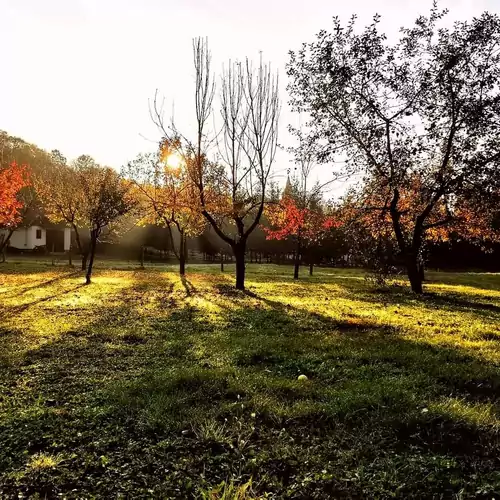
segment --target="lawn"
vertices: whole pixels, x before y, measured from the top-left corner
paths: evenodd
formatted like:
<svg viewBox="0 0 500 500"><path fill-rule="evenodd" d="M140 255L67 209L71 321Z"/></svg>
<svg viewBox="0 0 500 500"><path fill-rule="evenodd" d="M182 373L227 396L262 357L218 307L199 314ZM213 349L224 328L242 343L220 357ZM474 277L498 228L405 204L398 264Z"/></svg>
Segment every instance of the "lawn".
<svg viewBox="0 0 500 500"><path fill-rule="evenodd" d="M373 290L359 271L344 269L318 269L315 275L293 282L290 267L248 265L248 293L234 291L231 265L223 275L214 266L191 266L182 281L173 267L96 269L94 284L84 287L82 273L62 266L16 263L0 266L0 498L224 498L264 498L491 498L500 493L500 275L428 273L427 294L419 299L399 286L389 290Z"/></svg>

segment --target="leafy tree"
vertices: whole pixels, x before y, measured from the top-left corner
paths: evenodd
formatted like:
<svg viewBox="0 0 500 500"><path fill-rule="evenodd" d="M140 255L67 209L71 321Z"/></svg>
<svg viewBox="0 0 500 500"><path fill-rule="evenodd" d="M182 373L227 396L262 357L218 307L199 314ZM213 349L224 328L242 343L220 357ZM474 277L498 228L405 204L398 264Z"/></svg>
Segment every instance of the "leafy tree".
<svg viewBox="0 0 500 500"><path fill-rule="evenodd" d="M40 171L45 170L52 161L51 155L44 150L17 137L11 136L4 131L0 131L0 165L4 168L15 161L18 165L28 165L34 177Z"/></svg>
<svg viewBox="0 0 500 500"><path fill-rule="evenodd" d="M397 255L397 241L394 234L392 221L389 211L380 211L372 208L383 205L389 194L387 186L382 186L377 182L365 182L360 189L351 189L338 206L339 217L343 222L343 231L351 249L358 253L358 262L369 268L382 278L389 276L401 263ZM426 238L422 245L421 252L427 255L427 249L431 246L451 240L466 240L471 243L483 246L500 240L499 211L500 192L493 192L490 196L478 198L464 194L459 198L455 197L451 204L444 198L436 203L435 207L428 219L429 228L426 233ZM401 189L399 205L402 213L401 220L403 224L410 224L415 213L422 209L419 194L422 188L419 177L414 177L407 188ZM446 224L438 223L446 218L450 221ZM423 273L423 266L419 269Z"/></svg>
<svg viewBox="0 0 500 500"><path fill-rule="evenodd" d="M180 163L176 166L169 164L168 157L165 153L165 148L163 143L160 147L160 154L141 154L125 168L125 174L134 184L141 208L141 223L162 226L168 229L174 254L179 261L179 272L181 276L185 275L185 265L187 257L187 238L202 234L206 222L201 213L198 195L184 164ZM179 242L176 246L172 230L173 225L179 234Z"/></svg>
<svg viewBox="0 0 500 500"><path fill-rule="evenodd" d="M26 172L29 172L29 178L32 182L27 182L17 193L16 198L21 205L17 211L18 215L15 225L10 225L7 232L7 235L0 244L0 250L3 256L9 240L15 229L23 225L27 226L40 219L43 215L37 194L33 182L37 175L51 164L51 157L47 152L17 137L11 136L4 131L0 131L0 170L7 171L14 163L19 166L25 165Z"/></svg>
<svg viewBox="0 0 500 500"><path fill-rule="evenodd" d="M5 168L0 167L0 229L6 230L6 233L2 232L0 236L0 253L5 261L5 250L14 231L22 220L22 209L25 207L21 194L22 189L30 186L30 181L29 168L25 165L21 165L13 162Z"/></svg>
<svg viewBox="0 0 500 500"><path fill-rule="evenodd" d="M82 218L90 232L90 242L89 261L86 276L86 283L90 285L97 243L106 228L108 235L118 230L118 225L125 215L129 214L134 210L136 203L132 195L130 183L126 181L113 169L98 166L92 163L78 165L76 172L79 184L82 188L84 202L82 208Z"/></svg>
<svg viewBox="0 0 500 500"><path fill-rule="evenodd" d="M82 185L77 174L77 168L84 162L75 161L72 165L68 165L65 157L59 151L55 150L51 153L53 163L35 177L35 188L43 206L44 214L51 222L58 223L63 222L71 226L74 231L76 241L79 252L82 257L82 270L86 270L86 257L89 249L84 245L80 232L83 222L83 213L85 198Z"/></svg>
<svg viewBox="0 0 500 500"><path fill-rule="evenodd" d="M375 16L373 23L358 34L354 16L344 29L338 18L334 18L332 32L320 31L316 41L291 54L288 70L291 81L288 87L294 109L309 114L309 142L315 145L315 156L320 161L345 160L344 173L354 178L364 177L382 196L379 204L363 207L389 216L394 236L414 292L422 293L422 248L431 231L451 224L454 219L454 203L465 192L481 193L485 197L491 196L491 186L498 185L500 152L499 128L500 94L500 20L497 15L485 13L469 22L458 22L451 28L440 25L447 11L439 11L435 4L428 17L419 17L412 28L401 30L400 40L392 46L379 29L380 16ZM403 191L410 192L417 186L412 203L403 203Z"/></svg>
<svg viewBox="0 0 500 500"><path fill-rule="evenodd" d="M14 162L7 167L0 169L0 226L8 228L14 226L19 222L20 216L19 210L22 208L23 204L18 196L22 188L30 184L28 169L27 165L19 165Z"/></svg>
<svg viewBox="0 0 500 500"><path fill-rule="evenodd" d="M307 248L311 250L313 246L326 236L326 230L331 229L335 224L333 218L325 216L322 205L322 189L332 181L321 184L317 182L311 188L310 178L315 166L313 145L304 138L301 130L294 130L290 127L291 131L298 137L299 142L298 146L289 148L289 152L295 155L295 168L292 182L289 174L281 200L277 205L269 204L268 215L269 222L276 228L266 231L268 239L282 240L290 237L295 242L294 259L294 279L299 279L299 270L303 251ZM313 261L310 257L310 275L313 271Z"/></svg>
<svg viewBox="0 0 500 500"><path fill-rule="evenodd" d="M296 245L295 250L294 279L298 279L301 256L301 252L306 248L318 244L327 234L328 230L337 225L334 218L325 214L323 210L318 206L314 207L314 203L308 203L309 207L300 207L300 201L289 195L285 195L278 204L269 205L266 213L270 226L264 228L268 239L272 239L281 240L291 238L295 241ZM310 270L312 274L312 266Z"/></svg>
<svg viewBox="0 0 500 500"><path fill-rule="evenodd" d="M500 189L494 191L489 197L477 196L471 196L465 195L455 201L454 208L454 219L447 232L446 237L454 236L456 238L464 239L472 243L480 245L495 243L500 241Z"/></svg>

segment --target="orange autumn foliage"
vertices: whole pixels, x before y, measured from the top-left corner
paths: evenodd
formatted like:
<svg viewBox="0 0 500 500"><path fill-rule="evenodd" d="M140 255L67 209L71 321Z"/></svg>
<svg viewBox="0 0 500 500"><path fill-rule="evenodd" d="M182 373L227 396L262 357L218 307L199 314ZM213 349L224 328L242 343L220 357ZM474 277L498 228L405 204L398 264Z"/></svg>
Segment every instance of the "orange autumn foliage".
<svg viewBox="0 0 500 500"><path fill-rule="evenodd" d="M326 215L319 210L315 210L308 208L299 208L296 202L293 198L286 196L277 204L268 207L266 214L271 226L270 228L264 227L267 239L283 240L290 236L295 237L299 237L304 240L312 243L320 240L328 230L339 225L338 221L332 217Z"/></svg>
<svg viewBox="0 0 500 500"><path fill-rule="evenodd" d="M28 165L18 165L15 161L5 168L0 169L0 227L13 227L19 223L21 216L20 211L24 206L23 202L19 199L19 194L22 188L30 185L30 175Z"/></svg>
<svg viewBox="0 0 500 500"><path fill-rule="evenodd" d="M489 242L500 242L500 207L497 205L493 206L489 203L485 205L476 203L470 200L461 200L457 205L455 212L455 219L448 229L450 234L454 233L465 239L482 243Z"/></svg>
<svg viewBox="0 0 500 500"><path fill-rule="evenodd" d="M436 203L425 222L425 231L426 239L434 242L450 240L451 235L457 235L465 239L480 241L500 241L500 231L495 227L494 220L497 214L490 206L455 197L450 200L443 198ZM372 184L366 185L362 193L351 193L344 198L340 211L340 216L345 223L356 221L361 224L375 237L390 238L394 236L393 224L390 213L390 204L393 194L388 186L383 187ZM400 196L397 206L400 215L401 226L405 235L408 239L415 227L416 217L423 212L429 201L426 196L426 190L418 177L414 176L406 187L399 189Z"/></svg>

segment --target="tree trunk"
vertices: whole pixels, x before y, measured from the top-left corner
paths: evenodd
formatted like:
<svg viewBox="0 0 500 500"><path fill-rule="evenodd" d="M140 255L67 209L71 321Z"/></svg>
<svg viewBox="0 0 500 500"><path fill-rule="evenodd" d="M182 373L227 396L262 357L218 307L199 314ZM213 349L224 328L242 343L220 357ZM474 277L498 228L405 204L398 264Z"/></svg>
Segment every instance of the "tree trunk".
<svg viewBox="0 0 500 500"><path fill-rule="evenodd" d="M312 261L309 264L309 275L312 276L313 276L313 269L314 265Z"/></svg>
<svg viewBox="0 0 500 500"><path fill-rule="evenodd" d="M72 253L71 246L68 251L68 263L71 268L73 266L72 259Z"/></svg>
<svg viewBox="0 0 500 500"><path fill-rule="evenodd" d="M10 229L8 234L9 235L5 236L4 235L0 236L0 263L5 263L6 261L6 254L7 248L9 244L10 239L15 230L11 229Z"/></svg>
<svg viewBox="0 0 500 500"><path fill-rule="evenodd" d="M185 235L182 231L180 234L180 239L179 260L179 273L181 276L185 276L186 254L187 248Z"/></svg>
<svg viewBox="0 0 500 500"><path fill-rule="evenodd" d="M411 249L408 255L408 275L412 291L419 294L423 294L424 268L424 262L422 254L422 249L424 230L423 226L425 218L426 217L422 214L417 217L413 234L413 239Z"/></svg>
<svg viewBox="0 0 500 500"><path fill-rule="evenodd" d="M236 289L241 290L245 290L245 252L246 242L238 242L233 248L233 252L235 257L236 263Z"/></svg>
<svg viewBox="0 0 500 500"><path fill-rule="evenodd" d="M86 283L88 286L91 282L91 278L93 266L95 255L97 240L98 235L97 230L93 230L92 229L91 234L90 258L89 262L86 275Z"/></svg>
<svg viewBox="0 0 500 500"><path fill-rule="evenodd" d="M396 208L400 197L398 189L394 189L393 198L390 205L390 212L393 224L393 228L401 255L405 258L407 270L407 274L410 282L411 289L414 293L423 294L423 266L419 261L419 254L421 247L423 231L423 224L425 217L421 214L417 218L413 234L412 245L408 245L405 239L400 220L401 216L401 212Z"/></svg>
<svg viewBox="0 0 500 500"><path fill-rule="evenodd" d="M296 280L300 279L299 278L300 258L298 253L296 253L294 263L294 279Z"/></svg>
<svg viewBox="0 0 500 500"><path fill-rule="evenodd" d="M297 239L297 244L295 252L294 265L294 278L295 280L299 279L300 258L300 254L301 248L300 238Z"/></svg>
<svg viewBox="0 0 500 500"><path fill-rule="evenodd" d="M83 251L82 255L81 268L82 271L86 271L87 267L87 263L89 252L88 248L87 248Z"/></svg>
<svg viewBox="0 0 500 500"><path fill-rule="evenodd" d="M409 281L410 281L411 289L414 293L423 294L423 267L418 261L418 257L412 254L408 256L407 263L407 270Z"/></svg>
<svg viewBox="0 0 500 500"><path fill-rule="evenodd" d="M220 257L220 268L221 272L224 272L224 254L221 250Z"/></svg>
<svg viewBox="0 0 500 500"><path fill-rule="evenodd" d="M77 225L73 223L72 226L74 230L75 234L76 243L77 243L78 250L82 258L82 265L81 270L85 272L87 265L87 260L88 248L84 249L80 238L79 231Z"/></svg>

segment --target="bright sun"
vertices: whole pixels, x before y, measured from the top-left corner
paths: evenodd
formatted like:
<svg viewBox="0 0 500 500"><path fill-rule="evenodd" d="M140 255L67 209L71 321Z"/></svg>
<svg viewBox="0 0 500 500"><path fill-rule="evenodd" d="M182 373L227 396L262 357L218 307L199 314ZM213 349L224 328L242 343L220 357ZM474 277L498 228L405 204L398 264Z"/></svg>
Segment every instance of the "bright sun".
<svg viewBox="0 0 500 500"><path fill-rule="evenodd" d="M171 168L177 168L181 165L182 161L180 155L176 153L171 153L173 154L168 155L166 162L167 166Z"/></svg>

